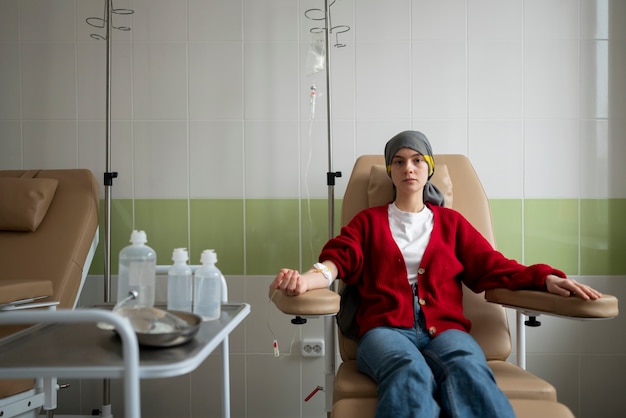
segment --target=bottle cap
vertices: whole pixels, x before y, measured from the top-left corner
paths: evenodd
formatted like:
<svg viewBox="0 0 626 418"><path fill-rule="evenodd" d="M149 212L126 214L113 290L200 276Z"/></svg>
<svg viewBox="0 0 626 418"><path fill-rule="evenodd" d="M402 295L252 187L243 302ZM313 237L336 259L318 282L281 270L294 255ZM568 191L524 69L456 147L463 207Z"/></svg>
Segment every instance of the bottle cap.
<svg viewBox="0 0 626 418"><path fill-rule="evenodd" d="M201 261L203 264L208 263L216 263L217 261L217 256L214 249L207 249L202 252L201 257Z"/></svg>
<svg viewBox="0 0 626 418"><path fill-rule="evenodd" d="M184 248L177 248L173 250L172 260L176 262L177 261L186 261L189 259L188 255L188 251Z"/></svg>
<svg viewBox="0 0 626 418"><path fill-rule="evenodd" d="M147 236L145 232L146 231L143 231L133 230L131 234L130 241L133 244L143 244L147 242Z"/></svg>

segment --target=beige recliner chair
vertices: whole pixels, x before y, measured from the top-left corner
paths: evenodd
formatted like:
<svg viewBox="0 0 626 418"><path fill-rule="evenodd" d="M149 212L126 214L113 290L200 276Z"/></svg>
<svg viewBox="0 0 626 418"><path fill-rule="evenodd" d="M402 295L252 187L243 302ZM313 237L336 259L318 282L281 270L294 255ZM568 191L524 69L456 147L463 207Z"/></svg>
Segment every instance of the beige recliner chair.
<svg viewBox="0 0 626 418"><path fill-rule="evenodd" d="M500 289L489 291L487 295L474 293L466 288L464 294L464 313L472 322L472 334L481 346L494 373L498 385L509 398L518 417L529 417L564 418L573 416L568 408L557 402L556 390L552 385L518 366L506 361L511 351L511 339L506 312L502 305L518 308L530 314L551 313L577 317L610 318L617 315L617 299L609 294L597 301L585 302L577 298L565 298L538 291L507 291ZM495 245L490 209L486 195L475 172L468 159L462 155L435 155L436 167L435 174L431 180L444 194L446 205L462 213L491 243ZM342 362L336 373L333 388L326 388L327 393L332 392L332 418L364 418L373 417L377 399L377 386L371 379L357 370L356 359L357 342L343 336L339 330L338 341ZM366 207L385 204L392 200L392 183L386 172L383 155L364 155L356 161L344 195L342 210L342 225L348 223L355 214ZM284 313L301 317L312 316L335 315L339 309L339 297L337 293L324 289L311 291L297 297L288 297L270 289L270 296L277 307ZM330 349L328 355L335 355Z"/></svg>
<svg viewBox="0 0 626 418"><path fill-rule="evenodd" d="M61 169L57 170L0 170L0 265L2 269L0 276L0 315L6 315L17 309L53 308L74 309L98 243L99 186L91 171L84 169ZM0 380L0 416L37 416L44 401L44 395L32 379L17 380ZM24 326L0 326L0 339L20 330Z"/></svg>

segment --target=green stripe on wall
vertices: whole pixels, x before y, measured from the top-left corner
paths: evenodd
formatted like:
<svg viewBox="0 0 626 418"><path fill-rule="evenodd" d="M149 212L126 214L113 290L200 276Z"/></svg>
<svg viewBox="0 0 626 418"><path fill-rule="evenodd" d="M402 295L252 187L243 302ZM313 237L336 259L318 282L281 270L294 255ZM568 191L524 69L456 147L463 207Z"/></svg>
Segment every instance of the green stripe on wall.
<svg viewBox="0 0 626 418"><path fill-rule="evenodd" d="M307 269L316 259L317 255L329 236L327 199L267 199L138 199L134 201L126 199L114 199L111 204L111 273L117 274L117 254L127 244L133 228L146 230L149 245L156 250L159 264L170 264L172 250L180 246L190 249L191 264L198 264L201 250L214 248L218 255L218 266L226 275L273 275L282 267ZM506 256L527 263L547 263L574 275L626 275L626 221L623 216L626 211L626 199L525 199L494 199L490 201L498 249ZM101 202L101 215L100 244L90 270L90 274L103 274L104 210ZM341 199L335 203L334 234L339 233Z"/></svg>

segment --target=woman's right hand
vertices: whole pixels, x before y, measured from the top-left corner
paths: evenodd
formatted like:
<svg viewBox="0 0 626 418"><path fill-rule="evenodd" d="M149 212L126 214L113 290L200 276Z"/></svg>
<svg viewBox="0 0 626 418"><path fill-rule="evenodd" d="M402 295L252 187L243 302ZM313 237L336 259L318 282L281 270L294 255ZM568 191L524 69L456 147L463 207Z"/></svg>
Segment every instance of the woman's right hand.
<svg viewBox="0 0 626 418"><path fill-rule="evenodd" d="M299 271L291 269L283 268L279 272L271 284L271 288L279 290L288 296L296 296L306 292L308 289L308 283L299 272Z"/></svg>

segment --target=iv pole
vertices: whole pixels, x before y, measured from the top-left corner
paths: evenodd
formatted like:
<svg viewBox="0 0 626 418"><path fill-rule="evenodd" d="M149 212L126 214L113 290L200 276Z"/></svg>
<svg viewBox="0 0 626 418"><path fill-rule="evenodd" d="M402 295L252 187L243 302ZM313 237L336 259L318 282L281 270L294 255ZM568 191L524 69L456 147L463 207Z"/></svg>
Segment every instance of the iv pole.
<svg viewBox="0 0 626 418"><path fill-rule="evenodd" d="M332 29L329 0L325 0L325 48L326 88L327 122L328 160L327 182L328 190L328 225L329 239L334 237L334 189L336 177L341 177L341 172L333 172L333 150L332 111L331 88L331 79L330 37ZM329 417L332 406L332 395L334 386L335 370L335 347L336 345L334 317L328 315L323 317L324 323L324 337L326 346L329 352L325 355L325 408Z"/></svg>
<svg viewBox="0 0 626 418"><path fill-rule="evenodd" d="M106 17L106 94L106 166L104 176L105 201L104 238L104 302L111 302L111 275L110 268L111 264L110 243L111 243L110 236L111 230L110 226L111 194L111 188L114 177L117 177L117 173L111 173L111 66L111 29L112 13L111 0L106 0L106 5L105 9ZM110 390L110 379L103 379L103 402L102 406L101 417L112 417L111 411Z"/></svg>

